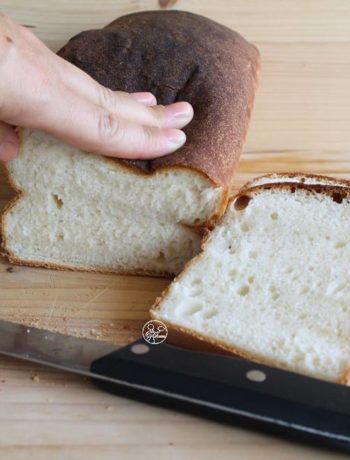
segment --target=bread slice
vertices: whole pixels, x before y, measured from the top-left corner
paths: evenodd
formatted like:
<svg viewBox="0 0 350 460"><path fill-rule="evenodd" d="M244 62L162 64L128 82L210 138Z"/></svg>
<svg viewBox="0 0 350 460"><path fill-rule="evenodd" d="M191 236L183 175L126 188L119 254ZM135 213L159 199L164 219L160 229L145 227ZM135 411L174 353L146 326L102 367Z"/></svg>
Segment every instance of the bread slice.
<svg viewBox="0 0 350 460"><path fill-rule="evenodd" d="M179 11L154 11L133 14L121 17L103 29L86 31L72 38L59 52L60 56L78 66L103 85L113 90L134 91L151 91L161 105L183 100L193 103L195 114L193 121L186 127L187 143L175 153L150 161L127 161L96 156L66 145L46 134L29 130L21 130L21 147L18 157L7 165L10 181L20 194L7 210L2 219L3 246L11 262L48 267L122 273L172 275L179 272L185 262L199 252L202 227L210 227L224 211L227 204L230 185L246 134L258 78L259 56L257 49L234 31L201 16Z"/></svg>
<svg viewBox="0 0 350 460"><path fill-rule="evenodd" d="M328 176L322 175L302 173L294 172L296 173L274 173L261 176L255 178L244 185L242 189L250 188L270 183L293 183L301 183L313 185L327 185L345 187L350 187L350 181L343 179L339 179Z"/></svg>
<svg viewBox="0 0 350 460"><path fill-rule="evenodd" d="M151 317L162 321L169 326L169 340L181 345L221 351L333 382L347 382L350 362L350 281L349 271L350 249L350 189L343 187L283 183L266 185L244 190L233 199L221 221L209 235L200 254L192 260L152 307Z"/></svg>

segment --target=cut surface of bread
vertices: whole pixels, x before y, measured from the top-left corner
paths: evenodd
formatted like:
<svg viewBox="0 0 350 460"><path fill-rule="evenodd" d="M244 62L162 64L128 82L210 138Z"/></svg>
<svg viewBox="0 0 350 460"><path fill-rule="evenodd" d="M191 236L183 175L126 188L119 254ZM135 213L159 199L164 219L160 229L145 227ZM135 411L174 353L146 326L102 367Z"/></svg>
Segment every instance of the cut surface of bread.
<svg viewBox="0 0 350 460"><path fill-rule="evenodd" d="M213 345L220 349L257 361L333 382L345 382L350 362L350 192L347 188L287 183L267 185L245 190L231 202L224 217L209 235L200 254L191 261L150 310L152 317L161 320L169 326L170 334L174 331L194 340Z"/></svg>
<svg viewBox="0 0 350 460"><path fill-rule="evenodd" d="M23 191L19 198L8 208L2 219L4 246L11 260L25 263L72 268L122 272L170 274L178 272L186 261L199 251L201 233L197 227L203 226L213 217L222 213L226 203L225 190L220 187L213 187L211 181L199 173L183 168L162 169L151 175L139 173L106 158L82 152L39 131L21 130L22 148L17 158L8 164L11 181L16 188Z"/></svg>

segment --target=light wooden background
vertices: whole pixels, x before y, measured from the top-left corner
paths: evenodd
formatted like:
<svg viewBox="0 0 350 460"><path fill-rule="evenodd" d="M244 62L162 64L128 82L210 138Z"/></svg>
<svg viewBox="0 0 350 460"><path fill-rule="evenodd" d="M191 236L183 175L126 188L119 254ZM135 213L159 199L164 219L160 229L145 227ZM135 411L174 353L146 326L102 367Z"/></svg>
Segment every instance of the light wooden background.
<svg viewBox="0 0 350 460"><path fill-rule="evenodd" d="M350 2L346 0L182 0L177 1L155 0L2 0L0 9L19 22L33 27L33 31L55 51L72 35L84 29L102 26L118 16L130 12L170 6L203 14L237 30L259 46L262 56L261 81L250 131L235 181L234 188L258 174L276 171L300 171L326 173L339 177L350 177ZM273 438L101 393L84 380L67 374L12 360L0 358L0 457L7 460L18 459L141 459L168 458L172 460L193 459L312 459L339 458L336 454L299 446ZM73 334L106 339L122 344L139 336L141 326L154 299L167 284L166 280L49 271L22 267L9 267L5 260L0 258L0 317L59 330ZM0 175L0 207L13 195Z"/></svg>

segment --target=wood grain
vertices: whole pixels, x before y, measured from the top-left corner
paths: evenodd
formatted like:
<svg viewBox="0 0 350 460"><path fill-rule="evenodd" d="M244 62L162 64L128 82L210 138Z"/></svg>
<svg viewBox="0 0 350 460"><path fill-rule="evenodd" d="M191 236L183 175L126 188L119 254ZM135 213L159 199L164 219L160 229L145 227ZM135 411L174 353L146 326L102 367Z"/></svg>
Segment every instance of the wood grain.
<svg viewBox="0 0 350 460"><path fill-rule="evenodd" d="M259 47L262 57L261 81L250 131L233 186L233 190L257 175L270 172L299 171L329 174L350 179L350 3L346 0L234 0L182 0L176 1L156 0L78 0L49 2L45 0L2 0L1 10L17 21L28 26L55 51L71 36L84 29L100 27L120 15L139 10L173 7L203 14L239 31ZM94 389L86 380L60 372L1 358L0 377L0 457L6 459L109 459L119 457L125 459L152 459L157 458L185 459L200 458L204 460L218 457L228 459L330 459L329 452L299 446L273 438L104 394ZM121 344L138 337L149 307L169 281L161 279L64 272L9 266L4 258L0 258L0 317L76 335L108 340ZM0 208L14 195L0 173ZM332 458L343 457L332 453Z"/></svg>

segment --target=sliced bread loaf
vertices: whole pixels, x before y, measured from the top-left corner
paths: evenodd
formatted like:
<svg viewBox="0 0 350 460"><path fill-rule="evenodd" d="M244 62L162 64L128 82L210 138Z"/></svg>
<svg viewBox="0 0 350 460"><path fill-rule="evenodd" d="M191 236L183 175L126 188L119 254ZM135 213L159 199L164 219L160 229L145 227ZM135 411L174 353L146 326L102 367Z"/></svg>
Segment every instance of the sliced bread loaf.
<svg viewBox="0 0 350 460"><path fill-rule="evenodd" d="M151 309L151 317L161 320L169 326L169 340L181 345L236 354L249 359L334 382L346 382L350 363L350 190L344 187L284 183L264 185L244 190L233 199L221 221L209 235L200 254L189 263Z"/></svg>
<svg viewBox="0 0 350 460"><path fill-rule="evenodd" d="M93 155L67 145L46 134L27 130L21 131L21 147L18 157L7 165L10 181L20 194L2 217L3 246L11 262L57 268L163 275L177 274L186 261L199 252L202 229L211 225L224 211L227 204L230 184L244 141L253 104L259 66L259 55L257 49L234 31L201 16L179 11L154 11L133 14L121 17L103 29L86 31L75 36L59 52L60 56L75 64L109 89L131 92L152 91L161 105L184 100L193 104L195 115L193 121L186 128L187 144L174 154L149 161L126 161Z"/></svg>

